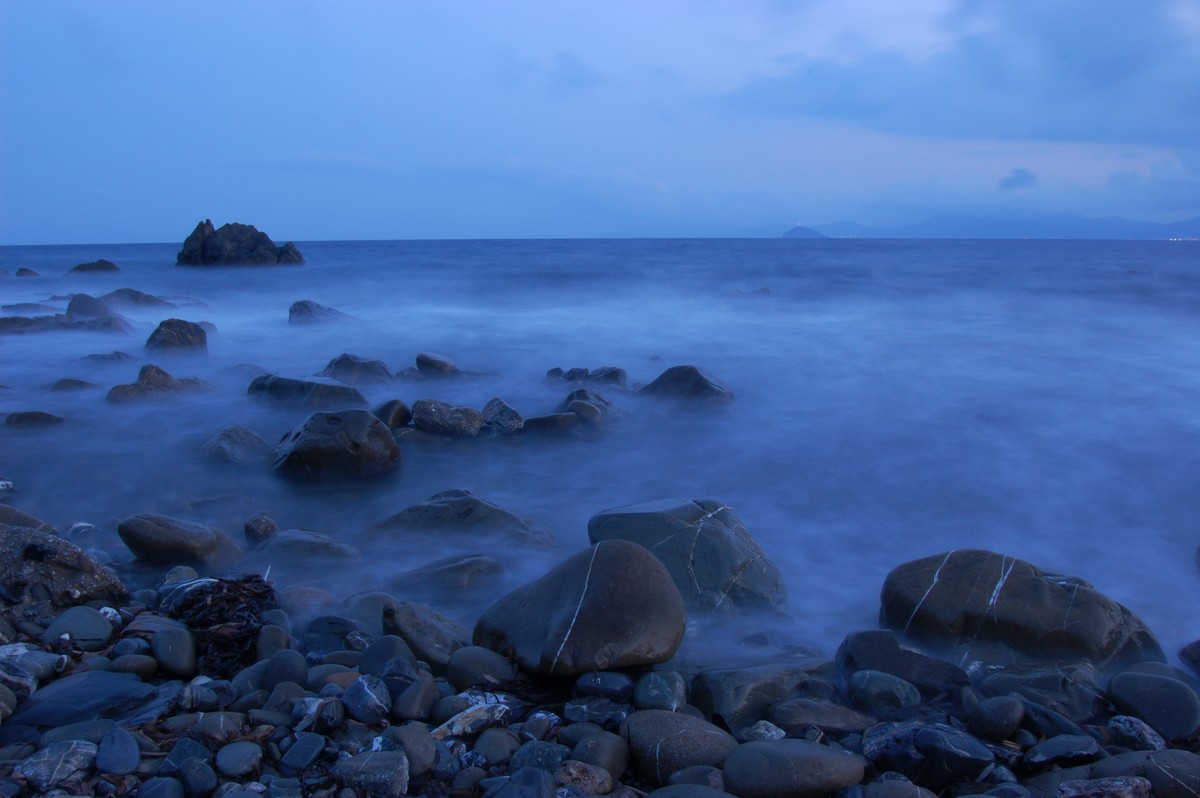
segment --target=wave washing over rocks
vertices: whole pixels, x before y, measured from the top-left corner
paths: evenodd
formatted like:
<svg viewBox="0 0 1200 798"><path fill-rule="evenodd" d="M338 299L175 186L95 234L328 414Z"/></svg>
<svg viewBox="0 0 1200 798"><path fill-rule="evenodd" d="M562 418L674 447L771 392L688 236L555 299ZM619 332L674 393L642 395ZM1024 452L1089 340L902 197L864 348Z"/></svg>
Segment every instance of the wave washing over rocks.
<svg viewBox="0 0 1200 798"><path fill-rule="evenodd" d="M896 564L880 585L853 586L879 595L879 628L848 631L833 653L789 642L773 632L792 621L784 578L771 553L721 498L676 498L591 510L584 548L564 556L546 527L462 488L447 488L373 523L348 541L308 528L282 528L271 515L236 502L239 528L150 511L115 519L113 543L85 522L64 531L15 506L0 505L0 795L273 796L459 796L463 798L578 798L582 796L876 798L988 795L998 798L1194 798L1200 794L1200 681L1169 664L1155 635L1133 612L1084 580L1043 570L1007 553L962 547ZM379 485L434 453L571 440L590 442L645 401L716 413L738 401L722 382L695 365L672 366L644 386L629 386L624 368L550 369L546 381L567 394L552 411L527 415L497 396L479 407L437 399L367 401L367 385L427 386L482 377L427 351L398 374L381 362L343 352L312 380L244 369L242 400L301 414L274 446L248 426L228 425L203 442L199 455L243 474L267 473L300 491ZM116 305L173 314L180 306L130 290L98 300L70 298L74 309L41 322L0 324L0 332L89 334L127 327ZM387 589L333 594L322 577L448 540L464 540L487 553L456 554L392 575ZM134 382L113 385L99 404L119 408L212 395L214 385L145 362ZM143 350L182 374L206 352L213 325L162 317ZM353 324L348 315L308 300L292 305L289 324ZM539 553L540 573L497 592L512 553ZM31 409L5 417L21 434L72 422ZM688 645L703 635L725 637L736 658ZM1181 652L1186 664L1200 663L1200 641ZM219 232L202 223L192 250ZM87 383L57 385L56 391L96 390ZM11 481L0 479L0 495L18 496Z"/></svg>

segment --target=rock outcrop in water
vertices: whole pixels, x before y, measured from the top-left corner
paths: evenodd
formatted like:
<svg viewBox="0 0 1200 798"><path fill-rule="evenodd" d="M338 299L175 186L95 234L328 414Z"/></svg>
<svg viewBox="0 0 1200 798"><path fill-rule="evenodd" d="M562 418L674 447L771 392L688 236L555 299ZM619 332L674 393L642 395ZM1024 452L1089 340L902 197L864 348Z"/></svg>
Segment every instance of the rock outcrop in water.
<svg viewBox="0 0 1200 798"><path fill-rule="evenodd" d="M206 219L198 224L185 241L177 257L177 265L254 265L299 264L304 262L303 257L291 241L279 247L268 236L251 225L236 223L228 223L215 230L211 220Z"/></svg>
<svg viewBox="0 0 1200 798"><path fill-rule="evenodd" d="M318 412L311 415L299 426L284 437L275 449L275 471L288 478L305 481L357 479L376 476L393 471L400 465L400 452L389 428L367 410L349 409L336 412Z"/></svg>

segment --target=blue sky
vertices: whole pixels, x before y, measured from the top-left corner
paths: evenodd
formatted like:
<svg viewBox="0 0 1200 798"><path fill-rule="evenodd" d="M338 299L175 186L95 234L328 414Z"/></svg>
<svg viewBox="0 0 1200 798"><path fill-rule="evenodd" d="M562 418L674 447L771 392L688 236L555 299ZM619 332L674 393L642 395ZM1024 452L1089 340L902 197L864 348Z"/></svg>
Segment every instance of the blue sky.
<svg viewBox="0 0 1200 798"><path fill-rule="evenodd" d="M752 0L365 2L0 2L0 244L181 241L201 218L252 223L279 239L724 235L771 225L906 222L945 212L1002 213L1058 212L1164 221L1200 215L1200 0Z"/></svg>

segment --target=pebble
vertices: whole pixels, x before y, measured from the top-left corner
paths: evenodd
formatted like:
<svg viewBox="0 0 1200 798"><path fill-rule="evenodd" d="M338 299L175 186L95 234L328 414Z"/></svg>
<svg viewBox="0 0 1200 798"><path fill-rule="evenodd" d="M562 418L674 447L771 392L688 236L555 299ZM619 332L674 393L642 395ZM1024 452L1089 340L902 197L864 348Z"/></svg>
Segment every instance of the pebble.
<svg viewBox="0 0 1200 798"><path fill-rule="evenodd" d="M190 630L183 628L167 628L155 633L151 639L151 650L160 668L166 673L178 676L191 677L197 673L197 652L195 640Z"/></svg>
<svg viewBox="0 0 1200 798"><path fill-rule="evenodd" d="M1183 739L1193 736L1200 728L1200 699L1192 689L1182 681L1165 676L1127 671L1114 677L1109 684L1108 693L1114 705L1124 713L1140 718L1167 740Z"/></svg>
<svg viewBox="0 0 1200 798"><path fill-rule="evenodd" d="M128 730L120 728L113 728L106 733L99 743L95 765L98 772L115 775L129 775L137 770L141 760L141 752L136 739Z"/></svg>
<svg viewBox="0 0 1200 798"><path fill-rule="evenodd" d="M244 778L258 772L261 766L264 754L261 746L256 743L248 741L239 741L222 746L217 752L215 760L216 768L223 776L231 778Z"/></svg>

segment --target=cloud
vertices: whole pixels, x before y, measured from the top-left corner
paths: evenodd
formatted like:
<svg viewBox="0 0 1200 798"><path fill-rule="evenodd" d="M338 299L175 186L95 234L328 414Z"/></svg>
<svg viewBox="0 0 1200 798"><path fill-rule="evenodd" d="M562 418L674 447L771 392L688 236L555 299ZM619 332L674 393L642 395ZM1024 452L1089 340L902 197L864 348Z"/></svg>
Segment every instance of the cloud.
<svg viewBox="0 0 1200 798"><path fill-rule="evenodd" d="M1037 176L1031 171L1027 169L1018 167L1013 169L1009 175L1001 179L998 183L998 190L1005 191L1023 189L1031 187L1037 183Z"/></svg>

